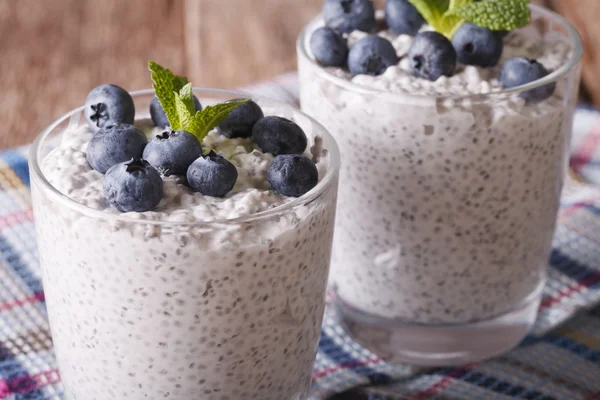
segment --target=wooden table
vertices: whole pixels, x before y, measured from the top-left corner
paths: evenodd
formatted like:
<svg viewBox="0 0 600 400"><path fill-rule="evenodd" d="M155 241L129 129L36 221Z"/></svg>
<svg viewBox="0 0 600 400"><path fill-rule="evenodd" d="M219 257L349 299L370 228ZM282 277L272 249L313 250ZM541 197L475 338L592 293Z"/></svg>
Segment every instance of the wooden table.
<svg viewBox="0 0 600 400"><path fill-rule="evenodd" d="M3 128L0 132L0 148L31 142L41 129L63 113L82 104L91 88L103 83L115 83L131 91L151 87L147 64L148 60L154 60L181 74L187 75L196 86L234 88L243 84L268 78L296 68L295 40L303 25L318 12L324 0L33 0L0 0L0 118Z"/></svg>
<svg viewBox="0 0 600 400"><path fill-rule="evenodd" d="M154 60L190 78L196 86L232 88L251 82L264 79L296 68L295 41L302 26L320 10L324 0L4 0L0 1L0 118L3 128L0 132L0 149L31 142L41 129L63 113L82 104L90 89L102 83L115 83L129 90L148 88L151 84L146 65L148 60ZM588 15L600 15L600 0L540 0L561 9L576 22ZM595 59L588 57L587 81L596 101L600 104L600 80L595 79ZM596 33L599 25L579 23L588 27L586 38L591 49L600 38ZM376 0L379 8L385 0Z"/></svg>

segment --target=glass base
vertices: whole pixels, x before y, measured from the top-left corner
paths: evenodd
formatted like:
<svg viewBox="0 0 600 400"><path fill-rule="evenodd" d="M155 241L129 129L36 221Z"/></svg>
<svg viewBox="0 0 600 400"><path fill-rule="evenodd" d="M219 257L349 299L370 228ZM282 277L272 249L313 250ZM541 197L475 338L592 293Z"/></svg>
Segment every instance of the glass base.
<svg viewBox="0 0 600 400"><path fill-rule="evenodd" d="M503 353L515 347L527 334L535 322L540 301L543 284L531 295L516 309L492 319L470 323L447 325L433 325L413 324L387 319L362 312L336 296L333 302L337 318L348 334L356 341L380 357L392 363L409 364L420 366L449 366L477 362Z"/></svg>

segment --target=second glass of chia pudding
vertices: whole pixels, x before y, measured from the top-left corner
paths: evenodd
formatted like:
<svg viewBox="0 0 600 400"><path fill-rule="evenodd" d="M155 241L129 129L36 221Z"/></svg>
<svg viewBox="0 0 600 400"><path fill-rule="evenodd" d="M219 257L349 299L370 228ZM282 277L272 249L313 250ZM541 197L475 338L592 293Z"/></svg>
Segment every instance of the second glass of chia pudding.
<svg viewBox="0 0 600 400"><path fill-rule="evenodd" d="M533 325L545 281L547 265L568 158L569 142L580 79L581 41L575 29L560 16L522 0L513 1L516 27L498 17L479 21L472 10L503 0L451 2L449 7L461 2L464 8L430 11L443 2L387 0L384 10L376 12L370 0L326 0L322 13L305 27L297 43L302 109L325 125L336 138L343 157L331 276L339 317L350 334L367 347L390 360L423 365L443 365L477 361L513 348ZM434 16L446 15L442 21Z"/></svg>

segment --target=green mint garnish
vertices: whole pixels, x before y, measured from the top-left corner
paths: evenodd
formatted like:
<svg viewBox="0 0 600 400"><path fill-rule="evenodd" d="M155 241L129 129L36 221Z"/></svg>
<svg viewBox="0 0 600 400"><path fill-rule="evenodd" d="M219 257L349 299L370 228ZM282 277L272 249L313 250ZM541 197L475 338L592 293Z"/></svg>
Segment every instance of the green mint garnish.
<svg viewBox="0 0 600 400"><path fill-rule="evenodd" d="M151 76L153 83L153 88L160 102L173 129L179 129L177 124L174 125L174 121L178 120L175 99L175 92L179 92L188 82L187 78L175 75L174 73L167 69L152 61L149 60L148 67L151 72Z"/></svg>
<svg viewBox="0 0 600 400"><path fill-rule="evenodd" d="M470 0L409 0L417 9L429 24L438 32L450 39L465 21L492 30L511 30L525 26L530 22L531 14L528 5L531 0L484 0L477 2Z"/></svg>
<svg viewBox="0 0 600 400"><path fill-rule="evenodd" d="M249 99L246 99L221 103L210 106L205 106L203 110L192 113L186 105L180 95L176 95L177 107L181 124L180 128L193 134L201 141L214 128L226 119L229 114L237 107L249 101Z"/></svg>
<svg viewBox="0 0 600 400"><path fill-rule="evenodd" d="M240 105L250 100L228 101L228 102L207 106L202 111L196 111L193 99L192 84L188 82L187 78L176 75L169 70L150 60L148 65L152 77L153 87L160 103L164 110L172 130L184 130L189 132L196 136L200 141L214 128L219 124L236 108Z"/></svg>
<svg viewBox="0 0 600 400"><path fill-rule="evenodd" d="M193 102L192 84L188 83L178 93L174 92L175 107L176 113L176 120L169 119L170 124L172 129L177 130L181 129L188 130L186 129L182 128L191 125L193 117L195 113L195 106Z"/></svg>
<svg viewBox="0 0 600 400"><path fill-rule="evenodd" d="M448 15L456 16L474 24L492 30L504 30L508 31L525 26L531 21L531 13L528 5L530 0L485 0L475 3L465 4L450 10Z"/></svg>
<svg viewBox="0 0 600 400"><path fill-rule="evenodd" d="M195 105L193 99L192 84L188 83L180 89L179 94L175 94L176 100L179 96L179 98L183 103L190 114L194 114L195 110Z"/></svg>

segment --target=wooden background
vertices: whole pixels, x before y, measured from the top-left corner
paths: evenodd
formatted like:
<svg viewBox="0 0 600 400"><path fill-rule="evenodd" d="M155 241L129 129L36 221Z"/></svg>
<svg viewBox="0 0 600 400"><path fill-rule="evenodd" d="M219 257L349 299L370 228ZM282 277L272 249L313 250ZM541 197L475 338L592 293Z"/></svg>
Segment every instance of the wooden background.
<svg viewBox="0 0 600 400"><path fill-rule="evenodd" d="M82 104L90 89L102 83L115 83L131 91L151 87L146 61L154 60L181 74L187 75L196 86L231 88L296 69L295 40L302 26L321 9L323 0L0 0L0 149L31 142L41 129L63 113ZM560 9L581 28L590 50L600 41L600 25L594 23L594 16L600 16L600 0L539 0ZM586 83L593 98L600 106L600 79L594 79L598 70L593 50L587 56ZM380 8L385 0L375 0Z"/></svg>

